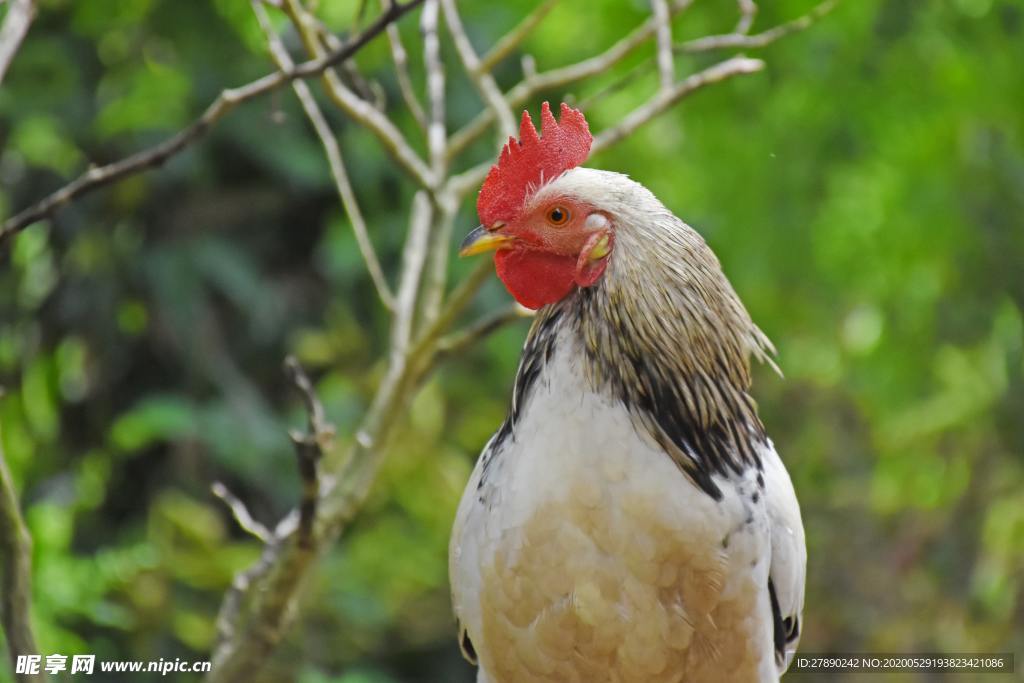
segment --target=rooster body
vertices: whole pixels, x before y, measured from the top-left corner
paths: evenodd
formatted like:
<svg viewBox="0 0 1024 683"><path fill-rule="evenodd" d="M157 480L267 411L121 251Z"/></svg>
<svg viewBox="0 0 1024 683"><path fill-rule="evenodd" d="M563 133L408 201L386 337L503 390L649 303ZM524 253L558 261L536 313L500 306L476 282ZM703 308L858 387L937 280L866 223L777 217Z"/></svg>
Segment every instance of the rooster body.
<svg viewBox="0 0 1024 683"><path fill-rule="evenodd" d="M478 681L490 683L701 683L776 681L787 665L799 635L806 559L800 512L789 476L763 429L749 394L749 356L766 359L771 345L749 317L704 241L644 188L623 175L573 166L530 187L517 214L487 224L471 241L498 241L498 273L521 303L542 304L528 337L517 374L509 416L482 452L459 507L450 550L450 575L463 650L480 668ZM555 126L545 106L545 140ZM538 214L556 231L536 227ZM572 112L563 106L562 124ZM519 232L521 221L535 227Z"/></svg>

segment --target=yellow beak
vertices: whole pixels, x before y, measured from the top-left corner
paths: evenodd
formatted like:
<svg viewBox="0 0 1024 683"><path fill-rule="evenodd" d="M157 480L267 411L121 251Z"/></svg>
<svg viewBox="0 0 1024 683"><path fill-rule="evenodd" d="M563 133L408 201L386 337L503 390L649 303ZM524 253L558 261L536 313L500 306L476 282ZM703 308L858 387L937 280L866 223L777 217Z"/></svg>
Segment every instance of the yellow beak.
<svg viewBox="0 0 1024 683"><path fill-rule="evenodd" d="M482 225L469 233L461 243L459 253L459 257L466 257L498 249L510 244L516 239L507 235L489 231Z"/></svg>

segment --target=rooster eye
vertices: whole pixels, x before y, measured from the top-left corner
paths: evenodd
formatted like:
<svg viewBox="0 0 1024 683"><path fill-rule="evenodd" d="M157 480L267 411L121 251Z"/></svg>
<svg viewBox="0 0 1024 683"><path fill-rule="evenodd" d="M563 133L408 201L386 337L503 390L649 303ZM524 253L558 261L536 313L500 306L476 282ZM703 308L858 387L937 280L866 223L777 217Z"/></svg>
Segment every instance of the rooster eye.
<svg viewBox="0 0 1024 683"><path fill-rule="evenodd" d="M565 224L569 220L570 214L568 210L560 206L556 206L549 210L547 218L550 223L555 226L560 226Z"/></svg>

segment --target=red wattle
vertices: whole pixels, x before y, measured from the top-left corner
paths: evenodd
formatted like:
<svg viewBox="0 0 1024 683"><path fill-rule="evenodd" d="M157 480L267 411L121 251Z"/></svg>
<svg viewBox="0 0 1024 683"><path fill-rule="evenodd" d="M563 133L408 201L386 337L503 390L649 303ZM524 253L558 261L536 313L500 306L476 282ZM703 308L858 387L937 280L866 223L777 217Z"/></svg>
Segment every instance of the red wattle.
<svg viewBox="0 0 1024 683"><path fill-rule="evenodd" d="M548 304L557 302L566 296L575 285L576 267L577 258L573 256L565 256L537 250L501 249L496 252L494 257L497 274L508 290L520 304L529 309L536 310Z"/></svg>

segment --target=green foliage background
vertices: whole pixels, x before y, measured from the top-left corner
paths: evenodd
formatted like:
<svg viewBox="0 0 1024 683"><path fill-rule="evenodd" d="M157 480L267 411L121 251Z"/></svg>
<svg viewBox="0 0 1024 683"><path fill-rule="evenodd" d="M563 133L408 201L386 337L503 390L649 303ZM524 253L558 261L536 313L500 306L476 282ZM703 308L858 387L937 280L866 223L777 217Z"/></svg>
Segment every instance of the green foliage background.
<svg viewBox="0 0 1024 683"><path fill-rule="evenodd" d="M802 503L810 553L804 651L971 652L1024 650L1024 8L1015 0L849 0L814 28L763 50L767 71L710 88L590 163L631 174L707 237L754 317L776 343L786 379L759 370L755 390L765 421L792 474ZM291 351L310 369L343 441L348 438L380 375L387 329L316 141L288 91L233 112L206 140L164 167L97 193L23 233L0 260L0 426L35 541L35 618L44 653L93 652L105 659L206 659L215 635L213 618L232 575L255 560L258 550L207 491L212 481L223 480L268 524L294 505L299 487L285 429L302 421L301 407L284 380L280 360ZM447 596L446 543L455 505L477 452L503 417L525 325L518 323L444 368L417 398L368 506L307 587L301 620L263 678L269 681L372 683L472 680L455 647ZM40 15L0 91L0 215L11 214L95 162L110 161L154 142L188 123L219 91L267 72L270 64L247 0L42 0ZM412 191L367 133L332 115L386 269L395 274ZM647 15L645 2L564 0L525 45L542 68L569 63L606 47ZM533 2L465 0L460 6L477 47L486 47L526 13ZM728 0L703 0L675 23L680 39L731 29L736 5ZM654 76L637 79L587 113L595 131L614 123L654 87ZM446 42L451 130L481 107ZM398 103L385 42L377 40L358 60ZM763 2L756 29L798 16L811 7L810 0ZM321 0L319 12L335 30L351 28L360 2ZM614 72L572 94L586 96L651 54L648 46ZM478 315L508 300L493 281L474 304ZM412 52L414 77L421 75L416 20L401 25ZM520 76L514 58L497 71L506 89ZM467 166L492 155L488 140L459 161ZM396 117L412 138L416 128L396 103ZM678 62L688 72L709 62L707 56ZM472 206L464 207L461 226L475 226ZM905 675L875 680L934 680ZM470 266L453 262L456 278Z"/></svg>

